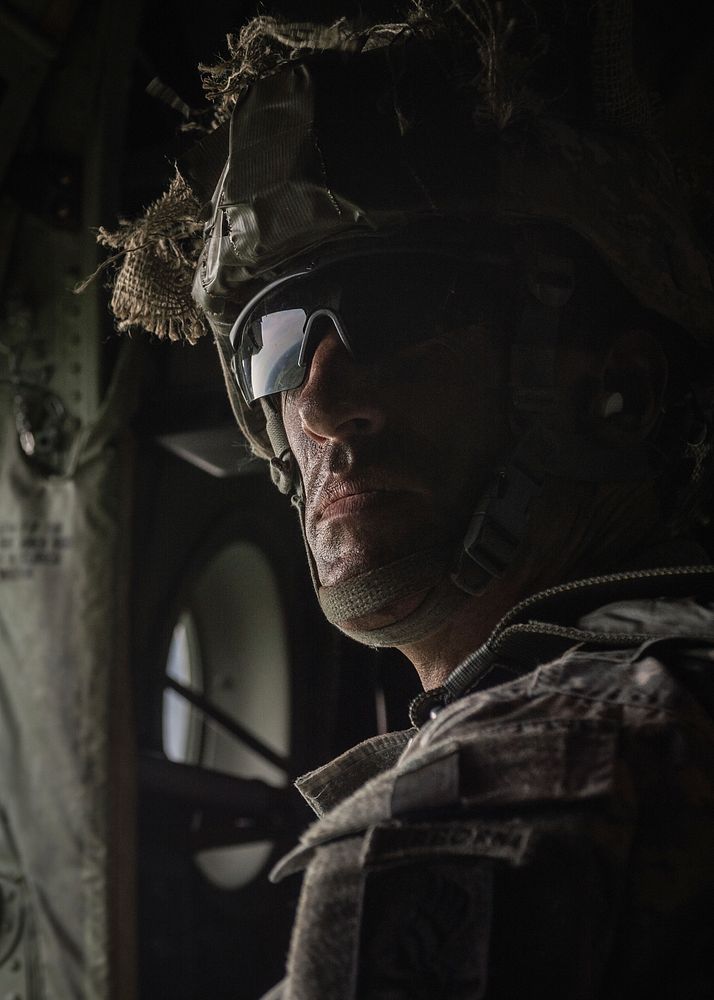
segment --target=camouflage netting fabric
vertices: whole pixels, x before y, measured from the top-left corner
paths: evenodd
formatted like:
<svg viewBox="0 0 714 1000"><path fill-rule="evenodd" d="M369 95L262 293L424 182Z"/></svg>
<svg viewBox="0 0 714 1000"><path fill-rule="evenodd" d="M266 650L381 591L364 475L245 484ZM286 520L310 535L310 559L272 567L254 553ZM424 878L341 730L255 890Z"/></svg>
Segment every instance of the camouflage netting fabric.
<svg viewBox="0 0 714 1000"><path fill-rule="evenodd" d="M250 21L239 34L227 36L228 57L212 65L199 65L206 95L215 105L215 127L227 120L249 86L284 64L317 52L362 52L388 45L405 34L417 36L428 41L437 39L448 40L456 57L459 86L476 90L483 115L502 128L531 104L533 97L524 86L527 68L541 53L543 41L538 35L530 44L528 55L512 52L509 44L517 22L509 10L516 5L480 0L410 0L399 21L362 26L343 18L328 26L306 23L282 22L273 17L259 16Z"/></svg>
<svg viewBox="0 0 714 1000"><path fill-rule="evenodd" d="M143 217L135 221L122 221L114 233L100 227L97 242L119 251L105 262L101 270L121 260L112 281L111 309L122 332L137 326L159 337L194 342L207 331L200 312L191 296L191 285L200 244L201 224L198 220L199 204L178 170L167 192L150 206Z"/></svg>

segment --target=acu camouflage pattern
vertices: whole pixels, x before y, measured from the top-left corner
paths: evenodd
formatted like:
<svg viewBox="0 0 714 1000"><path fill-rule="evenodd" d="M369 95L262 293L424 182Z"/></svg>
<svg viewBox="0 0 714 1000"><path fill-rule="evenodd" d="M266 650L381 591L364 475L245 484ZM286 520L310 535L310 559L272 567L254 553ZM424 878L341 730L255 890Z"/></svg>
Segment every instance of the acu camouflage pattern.
<svg viewBox="0 0 714 1000"><path fill-rule="evenodd" d="M622 635L650 634L652 639L601 652L579 646L519 676L516 662L509 663L510 680L461 698L420 729L370 740L301 780L298 786L321 818L304 834L301 845L277 867L275 878L307 868L285 981L269 995L274 1000L477 1000L509 1000L522 995L585 1000L666 997L670 1000L708 1000L714 993L714 924L711 918L714 876L714 614L710 586L702 602L663 599L630 601L592 613L580 625Z"/></svg>

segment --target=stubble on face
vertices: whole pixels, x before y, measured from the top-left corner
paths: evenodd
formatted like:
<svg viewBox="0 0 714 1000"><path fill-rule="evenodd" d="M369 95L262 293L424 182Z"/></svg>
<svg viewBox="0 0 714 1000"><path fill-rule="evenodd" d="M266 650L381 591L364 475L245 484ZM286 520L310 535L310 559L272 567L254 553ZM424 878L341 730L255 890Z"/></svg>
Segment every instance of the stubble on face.
<svg viewBox="0 0 714 1000"><path fill-rule="evenodd" d="M359 425L318 441L304 431L299 389L284 395L283 414L288 438L302 475L306 500L305 530L322 585L332 586L411 554L455 542L462 537L477 500L506 445L508 424L503 392L503 352L494 348L493 338L479 326L421 346L407 356L373 365L368 391L374 394L385 416L378 433L360 432Z"/></svg>
<svg viewBox="0 0 714 1000"><path fill-rule="evenodd" d="M440 484L435 479L440 457L430 441L412 435L407 442L396 436L386 434L378 440L337 443L323 450L314 463L305 462L306 534L317 564L322 585L333 585L417 551L429 549L448 540L454 529L440 495Z"/></svg>

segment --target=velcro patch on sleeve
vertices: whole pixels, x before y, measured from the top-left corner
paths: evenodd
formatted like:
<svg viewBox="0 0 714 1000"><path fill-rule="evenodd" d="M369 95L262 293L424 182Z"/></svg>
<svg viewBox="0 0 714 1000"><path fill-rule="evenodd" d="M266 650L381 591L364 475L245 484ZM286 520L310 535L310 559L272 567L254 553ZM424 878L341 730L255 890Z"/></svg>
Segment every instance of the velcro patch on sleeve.
<svg viewBox="0 0 714 1000"><path fill-rule="evenodd" d="M614 787L617 746L617 730L612 724L589 720L556 719L496 727L462 746L460 752L459 796L462 805L509 805L539 801L580 800L609 794Z"/></svg>
<svg viewBox="0 0 714 1000"><path fill-rule="evenodd" d="M431 1000L440 996L452 1000L481 1000L487 993L491 929L493 910L493 862L485 859L439 858L367 873L364 892L362 921L358 957L358 977L354 996L374 1000L390 1000L408 997L412 1000Z"/></svg>
<svg viewBox="0 0 714 1000"><path fill-rule="evenodd" d="M513 865L521 864L526 854L531 832L529 827L519 822L505 823L477 821L470 823L407 824L387 823L373 827L366 836L362 853L362 864L365 869L373 869L407 863L420 859L442 857L480 857L506 861Z"/></svg>

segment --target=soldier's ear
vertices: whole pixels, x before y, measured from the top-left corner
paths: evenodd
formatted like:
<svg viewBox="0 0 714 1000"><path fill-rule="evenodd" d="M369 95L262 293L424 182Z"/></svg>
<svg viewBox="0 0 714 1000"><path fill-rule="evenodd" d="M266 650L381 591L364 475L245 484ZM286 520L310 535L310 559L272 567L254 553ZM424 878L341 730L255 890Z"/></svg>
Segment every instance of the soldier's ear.
<svg viewBox="0 0 714 1000"><path fill-rule="evenodd" d="M658 337L647 330L630 329L618 336L601 362L596 391L593 398L591 416L600 434L605 436L612 444L635 444L645 440L653 430L661 415L667 386L669 369L666 354Z"/></svg>

